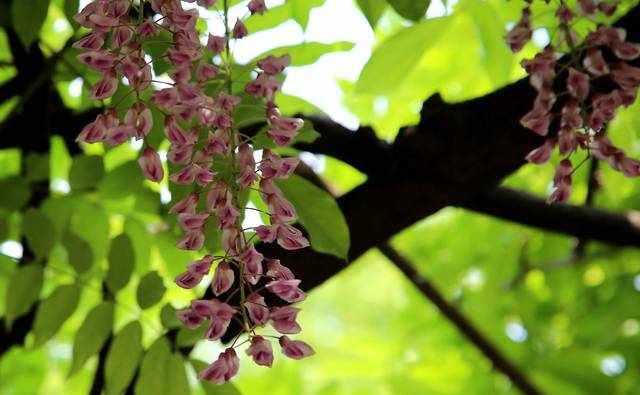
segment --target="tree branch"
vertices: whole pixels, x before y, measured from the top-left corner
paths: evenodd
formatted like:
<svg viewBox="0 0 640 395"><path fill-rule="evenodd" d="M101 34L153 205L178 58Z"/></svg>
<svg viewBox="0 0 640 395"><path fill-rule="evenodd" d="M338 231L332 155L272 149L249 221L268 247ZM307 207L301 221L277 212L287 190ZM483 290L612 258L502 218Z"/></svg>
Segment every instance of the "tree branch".
<svg viewBox="0 0 640 395"><path fill-rule="evenodd" d="M361 127L356 131L352 131L336 123L325 117L317 116L302 116L307 120L311 121L321 136L311 144L297 144L296 148L305 151L331 156L347 163L362 172L372 177L380 178L389 173L391 169L388 165L393 159L393 153L390 144L378 138L373 130L368 127Z"/></svg>
<svg viewBox="0 0 640 395"><path fill-rule="evenodd" d="M589 165L589 171L587 181L587 193L584 204L585 207L589 207L593 206L596 194L600 187L599 176L599 168L600 162L596 158L592 158ZM579 238L573 252L573 257L577 259L581 259L585 257L588 240Z"/></svg>
<svg viewBox="0 0 640 395"><path fill-rule="evenodd" d="M367 250L387 240L394 234L446 206L459 205L476 195L498 185L502 179L523 165L526 154L542 143L542 138L520 126L519 120L531 107L536 93L527 80L522 80L488 95L461 103L446 104L436 95L424 103L419 125L415 128L407 128L398 137L392 147L392 159L385 164L387 177L380 178L370 176L367 182L337 200L349 224L352 242L348 260L354 260ZM306 290L318 285L348 265L339 259L307 250L296 253L287 252L270 245L267 252L280 257L297 272ZM626 221L620 221L620 217L601 214L594 217L589 212L577 211L588 216L586 221L595 226L580 230L565 224L558 225L558 231L570 231L594 239L626 245L637 245L638 232L633 215ZM640 7L635 7L619 21L618 26L626 28L630 41L640 41ZM614 238L593 230L602 225L597 219L603 220L605 228L615 230L620 238ZM572 218L577 217L574 210L560 206L550 209ZM526 213L517 214L524 222ZM379 160L372 156L371 161Z"/></svg>
<svg viewBox="0 0 640 395"><path fill-rule="evenodd" d="M480 332L464 314L444 298L433 284L420 274L411 263L388 243L384 242L377 247L383 255L388 258L427 299L432 302L445 317L475 346L490 360L495 369L504 374L511 380L513 384L525 394L536 395L541 393L518 367L514 364ZM331 193L330 188L314 171L302 162L296 172L317 186Z"/></svg>
<svg viewBox="0 0 640 395"><path fill-rule="evenodd" d="M109 349L113 340L113 336L112 335L108 337L105 343L100 350L98 356L98 362L89 394L92 395L98 395L102 394L105 386L105 373L106 361Z"/></svg>
<svg viewBox="0 0 640 395"><path fill-rule="evenodd" d="M377 247L416 287L425 297L429 299L448 320L472 343L490 360L495 369L507 376L515 386L527 395L537 395L541 393L519 368L510 361L470 322L454 305L450 304L430 282L418 272L410 262L392 247L387 242Z"/></svg>
<svg viewBox="0 0 640 395"><path fill-rule="evenodd" d="M524 155L542 143L541 138L519 126L519 118L529 110L535 93L527 81L523 80L483 97L456 104L446 104L436 95L424 103L419 126L405 129L391 147L382 143L365 129L352 133L350 143L336 142L330 137L339 133L341 129L331 130L332 124L322 126L322 120L316 120L316 127L326 131L315 146L306 146L307 150L334 155L368 174L370 180L337 200L349 224L352 241L349 260L354 260L369 249L381 244L401 230L447 206L464 204L469 198L498 185L501 180L524 164ZM307 249L300 252L288 252L271 245L264 248L267 255L277 256L295 271L302 280L302 285L306 290L320 284L347 266L347 262L329 255L321 254ZM622 228L618 217L614 222L608 215L601 215L606 225L619 232L624 241L614 240L592 230L585 237L627 245L637 245L637 225L633 228L634 216ZM618 24L626 28L630 41L640 41L640 7L635 7ZM66 127L55 129L71 142L81 127L71 129L71 124L85 124L79 116L60 123ZM29 130L48 135L51 129L46 125L28 122L16 125L12 130ZM54 103L62 119L66 117L62 103ZM22 144L34 136L28 133L20 133ZM563 215L574 216L575 212L557 206ZM586 221L594 225L602 225L594 218L588 217ZM85 113L81 116L91 120L95 114ZM560 224L557 230L562 232L567 225ZM56 115L45 114L55 122ZM21 120L38 118L22 116ZM48 110L51 102L42 107ZM548 226L542 222L537 226Z"/></svg>
<svg viewBox="0 0 640 395"><path fill-rule="evenodd" d="M469 201L460 203L458 206L526 225L534 226L542 229L574 236L582 240L595 240L619 246L627 246L640 247L640 212L631 212L624 214L615 214L587 206L575 206L563 204L548 204L543 200L526 193L506 188L499 188L479 194Z"/></svg>

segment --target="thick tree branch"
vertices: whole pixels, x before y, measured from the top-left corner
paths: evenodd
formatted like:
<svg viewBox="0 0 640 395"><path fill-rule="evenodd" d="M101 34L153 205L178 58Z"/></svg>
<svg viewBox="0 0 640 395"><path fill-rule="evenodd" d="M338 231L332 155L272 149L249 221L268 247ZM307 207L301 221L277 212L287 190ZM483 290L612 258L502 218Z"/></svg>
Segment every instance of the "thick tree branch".
<svg viewBox="0 0 640 395"><path fill-rule="evenodd" d="M535 93L526 79L485 96L458 104L445 104L436 95L424 104L419 125L405 130L394 143L392 159L386 164L388 176L383 178L374 177L338 200L349 225L352 241L349 259L353 260L369 249L385 241L399 231L448 205L457 205L499 184L501 180L524 164L524 156L542 143L542 138L519 126L519 120L531 107ZM282 251L270 251L292 266L302 280L302 285L308 289L320 284L346 266L344 261L307 250L299 253L289 253ZM640 41L640 7L634 7L617 25L626 28L630 41ZM629 231L622 239L605 238L618 244L636 245L637 231L628 223L622 226L605 215L601 217L609 227L620 232ZM596 238L600 235L590 229L584 237ZM269 250L278 248L270 245ZM379 160L372 156L371 161ZM564 214L566 209L559 208Z"/></svg>
<svg viewBox="0 0 640 395"><path fill-rule="evenodd" d="M480 350L484 356L490 360L494 368L508 377L515 386L523 393L529 395L542 394L519 368L514 364L479 331L454 305L450 304L430 282L418 272L408 260L388 244L384 243L377 248L414 284L427 299L429 299L438 309L460 332L464 336Z"/></svg>
<svg viewBox="0 0 640 395"><path fill-rule="evenodd" d="M511 380L513 384L525 394L533 395L541 393L519 368L515 365L497 348L473 324L458 308L448 302L435 286L419 273L411 263L388 243L385 242L377 246L381 253L390 260L425 297L435 305L438 309L478 350L490 360L495 369L504 374ZM330 188L314 171L302 162L296 172L319 187L324 189L331 193Z"/></svg>
<svg viewBox="0 0 640 395"><path fill-rule="evenodd" d="M482 193L467 202L458 204L462 207L519 223L573 236L583 240L595 240L619 246L627 246L640 247L640 212L631 212L624 214L615 214L587 206L575 206L563 204L548 204L543 200L526 193L504 188L500 188Z"/></svg>
<svg viewBox="0 0 640 395"><path fill-rule="evenodd" d="M297 144L296 148L306 151L330 156L339 159L371 177L381 178L390 173L391 169L388 164L393 161L391 146L386 142L379 139L370 127L361 127L356 131L352 131L324 117L318 116L306 116L305 118L313 123L314 127L322 136L310 144Z"/></svg>
<svg viewBox="0 0 640 395"><path fill-rule="evenodd" d="M527 81L522 80L486 96L458 104L446 104L436 96L425 102L418 127L405 129L391 147L379 142L371 133L356 131L347 145L334 141L329 137L340 129L328 130L331 124L323 126L328 132L313 146L303 147L311 151L327 153L345 161L368 174L369 180L338 200L349 225L352 241L349 259L354 260L369 249L384 242L399 231L447 206L458 205L498 185L500 180L523 165L526 153L542 143L540 138L519 126L518 119L529 110L535 93ZM337 258L307 250L295 253L279 250L274 246L267 246L264 251L269 255L278 256L298 274L304 288L309 289L321 283L346 267L347 263ZM636 7L620 21L620 26L625 27L631 41L640 41L640 8ZM60 121L64 126L54 131L68 137L66 141L73 141L81 127L71 127L86 123L78 117L72 117L73 121ZM17 124L10 130L29 131L46 134L51 130L49 121L55 122L56 116L47 113L47 124ZM635 245L637 230L627 227L632 233L625 236L630 241L622 243L616 238L617 244ZM622 232L618 224L613 221L608 225ZM60 109L61 103L56 103L61 118L67 118ZM33 137L29 134L19 139L21 143ZM85 119L92 119L96 114L82 114ZM317 129L323 128L321 120L315 120ZM584 236L597 239L598 233ZM48 102L41 106L46 109Z"/></svg>

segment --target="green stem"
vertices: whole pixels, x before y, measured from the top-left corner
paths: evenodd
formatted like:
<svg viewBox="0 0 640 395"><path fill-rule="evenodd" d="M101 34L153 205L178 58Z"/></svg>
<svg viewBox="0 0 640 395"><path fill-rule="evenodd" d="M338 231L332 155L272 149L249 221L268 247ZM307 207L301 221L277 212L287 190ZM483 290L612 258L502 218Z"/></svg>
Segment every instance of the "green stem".
<svg viewBox="0 0 640 395"><path fill-rule="evenodd" d="M231 57L230 45L231 35L229 25L229 9L228 0L223 0L224 13L225 35L226 40L225 49L226 59L225 63L227 71L226 78L226 88L229 95L233 95L232 88ZM244 304L246 297L244 286L244 266L242 262L238 262L239 270L239 279L238 279L240 294L240 300L239 307L242 314L245 331L250 328L250 322L245 309ZM235 153L237 148L236 143L236 132L234 128L231 129L231 152L230 157L233 177L237 174ZM233 187L233 198L237 207L240 203L238 199L239 189L235 180L231 180ZM242 239L242 248L246 247L246 242L244 233L239 218L236 225L240 232L240 236Z"/></svg>

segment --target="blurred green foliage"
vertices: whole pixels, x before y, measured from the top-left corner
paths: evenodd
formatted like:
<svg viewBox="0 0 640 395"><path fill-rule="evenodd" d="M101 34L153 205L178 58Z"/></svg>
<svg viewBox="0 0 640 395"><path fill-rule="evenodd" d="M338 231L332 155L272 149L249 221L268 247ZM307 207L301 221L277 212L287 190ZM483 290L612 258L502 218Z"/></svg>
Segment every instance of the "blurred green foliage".
<svg viewBox="0 0 640 395"><path fill-rule="evenodd" d="M314 345L318 355L302 362L279 359L271 370L244 363L236 382L219 388L196 382L195 373L219 351L219 346L198 341L190 361L171 348L164 334L177 326L172 312L204 292L204 285L190 293L170 284L194 254L175 250L175 221L166 215L168 193L175 199L186 192L146 183L138 172L136 147L128 145L109 150L99 146L83 146L83 154L71 157L60 139L53 137L49 156L26 155L16 149L0 150L0 237L4 253L22 239L37 256L33 263L19 267L13 258L0 254L0 313L10 325L37 303L35 325L24 348L14 347L0 359L0 395L88 393L96 368L98 351L110 337L105 370L106 394L120 394L136 376L136 394L452 394L512 394L516 390L382 255L372 250L339 275L312 292L303 305L304 339ZM640 394L640 252L590 243L585 259L571 263L572 239L448 207L399 234L392 241L478 328L548 394ZM522 77L518 61L536 51L535 42L515 57L503 45L504 26L516 20L523 1L461 0L437 18L423 18L429 1L356 0L377 38L376 47L358 82L341 81L345 106L382 138L392 139L400 127L417 122L421 102L436 92L449 101L460 101L486 94ZM12 1L10 7L0 3L0 25L13 24L24 43L38 42L46 54L57 52L74 33L75 23L69 20L79 1ZM310 193L316 204L297 206L317 250L344 256L348 247L348 233L332 199L296 178L283 188L289 197ZM640 208L640 185L605 167L596 204L614 211ZM93 107L84 89L72 96L70 86L82 76L85 89L97 76L79 65L71 51L64 54L54 73L55 83L67 107L80 111ZM292 20L305 30L315 8L323 6L324 0L288 0L263 16L250 17L247 26L253 31L270 29ZM636 157L640 155L640 103L619 115L610 132L615 142ZM325 158L322 177L340 195L364 182L366 177L337 159ZM306 42L270 52L293 54L295 67L313 64L326 53L351 50L353 44ZM553 167L526 167L505 181L507 185L541 194L547 193ZM48 181L51 193L38 209L20 210L30 198L35 183ZM287 113L317 113L313 104L283 94L280 101ZM586 168L578 170L574 203L581 203L586 193ZM180 329L176 340L180 347L195 344L199 334ZM0 61L12 61L5 33L0 30ZM0 66L0 84L15 75L15 69ZM10 113L15 101L0 103L0 120ZM304 135L311 141L318 135L311 127ZM249 108L238 120L248 121L252 114ZM105 283L112 300L104 301Z"/></svg>

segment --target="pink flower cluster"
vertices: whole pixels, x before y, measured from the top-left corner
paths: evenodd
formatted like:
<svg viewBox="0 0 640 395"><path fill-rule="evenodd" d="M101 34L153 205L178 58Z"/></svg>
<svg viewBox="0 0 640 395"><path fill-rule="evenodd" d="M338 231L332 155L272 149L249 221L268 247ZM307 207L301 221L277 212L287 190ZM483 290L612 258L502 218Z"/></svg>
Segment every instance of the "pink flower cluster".
<svg viewBox="0 0 640 395"><path fill-rule="evenodd" d="M264 337L256 334L255 330L268 324L282 336L277 337L284 355L294 359L304 358L315 353L309 345L286 336L302 331L296 320L300 310L290 304L304 300L305 296L292 272L276 259L266 259L254 246L253 241L276 242L286 250L304 249L309 243L302 233L292 225L297 219L296 210L276 185L275 180L288 178L298 165L298 158L285 158L268 149L263 150L261 161L256 163L251 138L241 133L234 123L234 112L244 99L263 103L268 136L279 146L290 145L303 125L302 120L282 117L273 99L281 84L278 76L290 63L289 56L269 56L257 62L256 77L247 83L243 93L233 92L230 44L249 34L240 18L231 27L228 21L228 9L224 3L225 36L208 35L207 45L202 45L196 27L199 16L197 7L186 11L179 0L152 0L148 2L156 15L151 19L132 18L133 9L140 17L145 1L136 9L131 0L93 0L76 17L76 21L92 31L73 46L82 51L78 60L102 74L102 79L91 88L91 98L98 100L109 100L117 90L123 76L137 100L120 120L114 102L79 134L78 141L89 143L102 142L113 147L133 138L145 142L138 164L147 179L158 183L166 177L160 156L147 140L153 126L152 108L163 113L164 135L171 145L166 159L178 168L168 179L175 184L192 187L192 192L171 207L170 212L176 216L185 234L177 244L180 249L198 251L206 245L205 226L212 220L221 233L222 256L207 255L189 264L185 272L176 278L177 286L188 289L194 288L215 268L211 285L215 299L194 300L189 307L178 312L179 319L190 329L207 323L206 340L218 340L224 336L232 320L237 320L242 331L227 350L210 366L200 374L201 379L223 384L238 372L238 358L234 349L239 336L246 333L250 346L246 351L258 365L271 366L273 359L271 343ZM155 91L151 64L143 48L145 40L154 40L161 30L170 32L171 44L162 57L171 64L169 86ZM246 208L242 196L255 187L268 208L269 224L252 229L242 229L242 217ZM251 14L266 12L264 0L251 0L248 5ZM281 306L267 306L262 292L269 292L282 300ZM213 7L217 0L197 0L197 6ZM219 246L207 245L212 250Z"/></svg>
<svg viewBox="0 0 640 395"><path fill-rule="evenodd" d="M625 155L623 151L615 147L606 136L606 124L614 118L618 109L629 106L635 102L640 84L640 68L629 63L640 58L640 45L626 41L626 33L624 29L600 25L583 39L571 28L571 23L578 14L589 18L601 13L611 17L615 12L618 3L592 0L579 0L575 11L562 0L556 11L559 27L559 42L550 45L531 59L523 61L522 65L529 75L531 84L538 93L532 110L521 119L521 124L526 128L547 138L544 144L528 154L526 158L531 163L542 164L547 162L556 148L564 158L556 170L553 190L549 202L566 202L571 194L571 181L574 170L569 159L578 149L586 150L598 159L607 161L612 167L630 178L640 176L640 162ZM514 52L520 51L532 36L530 3L523 11L521 19L507 34L506 41ZM563 58L559 56L564 52L571 53Z"/></svg>

